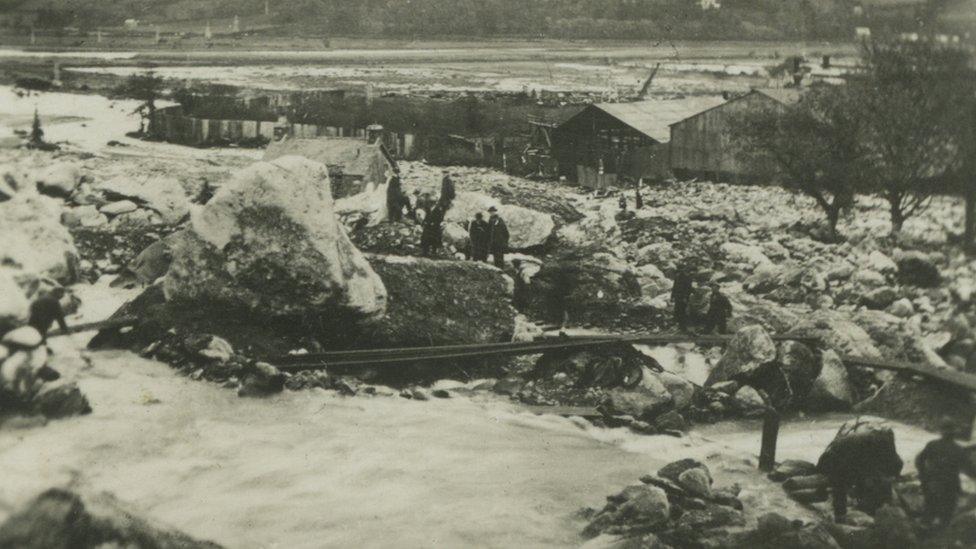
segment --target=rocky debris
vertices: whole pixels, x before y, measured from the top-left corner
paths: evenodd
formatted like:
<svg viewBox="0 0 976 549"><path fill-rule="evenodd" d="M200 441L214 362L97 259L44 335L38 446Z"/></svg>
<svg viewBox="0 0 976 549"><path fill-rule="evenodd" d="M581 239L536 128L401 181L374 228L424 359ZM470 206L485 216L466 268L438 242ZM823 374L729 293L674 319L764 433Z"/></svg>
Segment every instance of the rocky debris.
<svg viewBox="0 0 976 549"><path fill-rule="evenodd" d="M946 417L951 418L959 425L971 426L974 419L974 406L971 394L962 389L931 381L911 380L894 377L883 383L876 393L855 405L854 410L859 413L876 415L917 425L933 431L938 430L941 421Z"/></svg>
<svg viewBox="0 0 976 549"><path fill-rule="evenodd" d="M298 157L285 157L269 162L257 163L239 172L230 184L225 185L204 208L193 216L189 228L175 236L172 243L173 260L164 282L167 299L195 306L203 304L218 305L259 317L276 317L292 315L335 315L342 312L364 317L377 317L385 311L386 292L381 280L349 240L334 214L326 166Z"/></svg>
<svg viewBox="0 0 976 549"><path fill-rule="evenodd" d="M139 516L130 511L112 495L105 493L86 497L62 488L52 488L42 493L24 508L11 515L0 527L0 547L14 547L73 548L84 549L100 547L135 547L167 549L219 549L219 545L211 542L197 540L179 531Z"/></svg>
<svg viewBox="0 0 976 549"><path fill-rule="evenodd" d="M263 362L256 362L250 367L243 370L242 374L243 378L237 394L242 397L264 397L281 392L285 387L287 376L270 364Z"/></svg>
<svg viewBox="0 0 976 549"><path fill-rule="evenodd" d="M590 514L590 521L583 532L584 537L592 538L601 535L614 535L632 542L652 534L657 542L676 547L747 547L734 543L747 523L737 488L712 489L712 479L706 466L694 460L684 459L666 466L656 475L647 475L641 478L643 486L629 486L618 494L608 497L606 506L602 510Z"/></svg>
<svg viewBox="0 0 976 549"><path fill-rule="evenodd" d="M13 198L0 203L0 233L3 237L0 241L0 263L21 273L49 277L63 283L71 283L77 281L79 256L71 235L60 222L60 207L57 200L31 193L20 193Z"/></svg>
<svg viewBox="0 0 976 549"><path fill-rule="evenodd" d="M22 326L5 333L0 344L0 416L5 422L12 416L40 416L50 419L58 419L71 416L89 414L92 410L88 401L75 384L50 384L60 378L60 374L48 365L49 354L40 333L31 326Z"/></svg>
<svg viewBox="0 0 976 549"><path fill-rule="evenodd" d="M184 188L178 180L166 177L135 178L131 177L118 177L94 183L94 190L101 192L113 205L122 202L128 202L138 207L139 205L155 212L160 216L161 222L170 225L178 223L189 213L189 201L186 196ZM115 215L136 210L135 208L114 212L104 212ZM120 210L117 205L114 210Z"/></svg>
<svg viewBox="0 0 976 549"><path fill-rule="evenodd" d="M671 511L667 494L660 488L650 485L642 484L627 487L621 493L607 497L607 505L596 514L584 531L584 536L593 537L602 533L621 535L633 535L650 533L669 522Z"/></svg>
<svg viewBox="0 0 976 549"><path fill-rule="evenodd" d="M836 353L831 350L823 351L820 370L807 396L807 408L816 411L841 411L849 409L854 402L855 394L849 377L847 368Z"/></svg>
<svg viewBox="0 0 976 549"><path fill-rule="evenodd" d="M384 284L389 296L386 313L363 327L363 333L357 341L363 345L376 348L498 342L510 341L515 329L515 311L511 305L513 282L501 270L483 263L459 261L446 261L404 257L370 255L368 261Z"/></svg>
<svg viewBox="0 0 976 549"><path fill-rule="evenodd" d="M92 409L87 399L77 386L72 383L44 389L33 398L32 408L45 417L51 419L57 419L91 413Z"/></svg>
<svg viewBox="0 0 976 549"><path fill-rule="evenodd" d="M638 273L624 262L606 254L561 257L558 261L547 261L532 279L523 311L533 317L559 323L563 321L563 312L567 314L571 323L578 325L594 324L619 326L626 323L633 316L639 325L646 326L647 322L653 315L639 308L643 293Z"/></svg>

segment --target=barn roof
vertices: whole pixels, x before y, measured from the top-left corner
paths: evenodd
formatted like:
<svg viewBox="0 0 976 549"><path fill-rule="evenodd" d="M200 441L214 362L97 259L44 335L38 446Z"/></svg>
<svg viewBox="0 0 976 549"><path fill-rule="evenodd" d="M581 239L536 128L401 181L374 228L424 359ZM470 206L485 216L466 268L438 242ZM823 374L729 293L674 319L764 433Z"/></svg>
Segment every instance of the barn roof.
<svg viewBox="0 0 976 549"><path fill-rule="evenodd" d="M668 141L670 137L669 126L674 123L700 112L714 107L724 102L720 96L703 96L672 100L653 100L625 103L598 103L591 106L603 111L645 135L657 141L662 142Z"/></svg>
<svg viewBox="0 0 976 549"><path fill-rule="evenodd" d="M861 4L866 7L879 8L895 7L917 5L923 5L928 3L928 0L861 0Z"/></svg>
<svg viewBox="0 0 976 549"><path fill-rule="evenodd" d="M793 105L799 101L803 93L802 89L792 88L758 88L753 90L753 91L767 96L785 105Z"/></svg>
<svg viewBox="0 0 976 549"><path fill-rule="evenodd" d="M378 176L385 171L385 166L392 166L392 162L380 143L369 144L361 139L353 138L318 137L314 138L287 138L271 143L265 151L264 160L272 160L283 156L296 155L320 162L330 167L341 167L344 174L357 177Z"/></svg>
<svg viewBox="0 0 976 549"><path fill-rule="evenodd" d="M755 88L749 92L720 103L711 107L692 114L684 118L671 123L670 126L695 118L711 110L720 108L744 98L758 94L773 100L784 105L792 105L800 101L805 89L789 88Z"/></svg>

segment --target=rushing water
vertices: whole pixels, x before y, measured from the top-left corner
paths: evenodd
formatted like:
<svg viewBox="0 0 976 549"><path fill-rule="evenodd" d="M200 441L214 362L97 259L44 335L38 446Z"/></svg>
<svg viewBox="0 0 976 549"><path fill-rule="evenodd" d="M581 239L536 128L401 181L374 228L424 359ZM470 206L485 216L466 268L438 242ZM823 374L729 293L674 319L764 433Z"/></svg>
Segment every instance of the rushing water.
<svg viewBox="0 0 976 549"><path fill-rule="evenodd" d="M601 506L605 497L672 460L692 456L707 461L720 484L739 482L751 515L771 508L795 517L810 516L754 471L759 437L755 423L723 424L702 429L684 438L637 436L623 429L598 429L578 420L528 414L510 402L486 393L418 403L391 395L344 397L325 391L288 392L263 400L239 399L233 391L177 375L170 367L120 351L94 353L88 367L75 349L84 339L55 339L56 365L68 378L77 379L95 409L90 416L52 422L44 427L20 430L0 429L0 519L48 486L70 486L83 491L110 491L137 511L198 536L235 548L358 547L561 547L579 545L583 523L575 514L583 506ZM780 441L780 458L816 459L843 417L786 425ZM83 288L82 318L103 318L124 296L102 284ZM907 462L930 436L916 429L898 426L898 445Z"/></svg>

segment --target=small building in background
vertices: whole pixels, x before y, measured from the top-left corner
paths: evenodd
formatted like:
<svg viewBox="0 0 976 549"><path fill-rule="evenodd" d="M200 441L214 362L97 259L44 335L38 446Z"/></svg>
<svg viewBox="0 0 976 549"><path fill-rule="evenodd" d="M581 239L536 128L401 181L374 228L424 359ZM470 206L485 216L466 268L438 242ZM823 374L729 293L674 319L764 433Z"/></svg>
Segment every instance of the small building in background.
<svg viewBox="0 0 976 549"><path fill-rule="evenodd" d="M724 99L719 96L702 96L675 100L653 100L625 103L599 103L588 106L552 130L552 150L560 174L588 188L601 189L614 185L624 179L661 179L669 176L668 142L671 124L722 103Z"/></svg>
<svg viewBox="0 0 976 549"><path fill-rule="evenodd" d="M670 170L677 178L705 177L717 180L750 180L755 172L754 166L757 159L749 157L737 144L733 135L733 126L737 118L749 112L756 112L766 109L784 108L800 101L802 89L792 88L776 89L757 89L738 97L674 123L670 126Z"/></svg>
<svg viewBox="0 0 976 549"><path fill-rule="evenodd" d="M377 129L373 128L368 139L331 137L299 138L289 137L270 143L264 154L264 160L272 160L284 156L297 155L325 164L329 169L333 197L337 199L358 194L362 192L375 190L379 185L385 184L389 177L397 172L397 164L375 133Z"/></svg>

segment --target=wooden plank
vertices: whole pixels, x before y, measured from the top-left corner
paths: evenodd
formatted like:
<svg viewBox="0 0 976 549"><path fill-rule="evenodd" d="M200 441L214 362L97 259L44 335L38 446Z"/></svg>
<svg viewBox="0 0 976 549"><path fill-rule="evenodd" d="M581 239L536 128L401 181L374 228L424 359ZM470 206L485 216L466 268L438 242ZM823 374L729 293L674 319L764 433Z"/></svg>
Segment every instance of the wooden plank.
<svg viewBox="0 0 976 549"><path fill-rule="evenodd" d="M66 331L60 329L49 332L48 337L54 337L76 333L103 329L124 327L133 325L138 321L138 317L128 316L124 317L112 318L101 321L70 325Z"/></svg>
<svg viewBox="0 0 976 549"><path fill-rule="evenodd" d="M557 415L565 417L572 417L576 416L586 418L591 418L602 417L602 414L594 407L564 406L524 405L520 407L536 415L543 415L548 414L553 415Z"/></svg>
<svg viewBox="0 0 976 549"><path fill-rule="evenodd" d="M926 364L868 358L847 355L842 357L842 361L848 365L915 374L924 377L944 382L972 391L976 391L976 375L945 368L940 368Z"/></svg>

